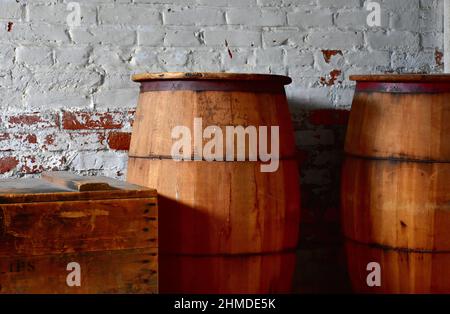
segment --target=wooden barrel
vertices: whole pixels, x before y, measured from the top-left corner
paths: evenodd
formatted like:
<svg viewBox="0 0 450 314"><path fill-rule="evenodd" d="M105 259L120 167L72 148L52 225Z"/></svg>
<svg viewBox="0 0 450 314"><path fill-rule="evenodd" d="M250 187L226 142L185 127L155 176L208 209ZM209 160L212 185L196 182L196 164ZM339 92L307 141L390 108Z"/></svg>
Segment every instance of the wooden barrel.
<svg viewBox="0 0 450 314"><path fill-rule="evenodd" d="M292 280L293 268L282 266L295 264L295 255L289 253L296 249L299 229L299 182L293 130L284 88L291 81L288 77L268 75L210 73L166 73L137 75L132 78L141 84L141 91L133 129L128 170L128 181L156 188L159 194L160 208L160 292L190 293L204 291L227 293L245 292L250 293L285 292ZM279 154L275 154L278 166L275 172L261 172L261 166L268 163L260 154L262 147L258 140L256 151L249 136L243 146L226 140L227 129L240 126L246 130L253 126L259 131L264 125L269 129L267 141L270 150L271 143L278 138L270 127L279 126ZM215 160L209 160L203 152L211 138L196 137L195 124L201 118L201 130L215 130L223 135L223 149L215 148ZM188 128L191 132L190 145L174 153L173 129L180 126ZM238 147L243 147L244 156L238 154ZM252 269L244 277L241 271L245 269ZM178 161L183 156L186 160Z"/></svg>
<svg viewBox="0 0 450 314"><path fill-rule="evenodd" d="M206 256L185 255L162 255L160 259L159 272L163 274L164 280L160 281L159 289L166 292L179 293L208 294L224 294L228 293L241 294L292 293L292 279L295 268L296 257L294 251L285 253L245 255Z"/></svg>
<svg viewBox="0 0 450 314"><path fill-rule="evenodd" d="M347 241L348 267L353 287L356 292L373 293L450 293L450 274L448 266L450 257L450 75L380 75L376 76L351 76L357 83L347 134L345 147L346 157L343 168L341 202L343 231ZM381 266L381 286L368 287L367 278L371 271L367 270L368 264L375 262Z"/></svg>

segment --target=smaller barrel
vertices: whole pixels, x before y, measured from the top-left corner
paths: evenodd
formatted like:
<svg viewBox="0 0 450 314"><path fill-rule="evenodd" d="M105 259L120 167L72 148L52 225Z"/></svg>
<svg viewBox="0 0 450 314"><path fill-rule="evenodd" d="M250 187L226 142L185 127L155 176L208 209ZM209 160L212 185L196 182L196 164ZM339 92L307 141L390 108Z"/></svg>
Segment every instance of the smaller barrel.
<svg viewBox="0 0 450 314"><path fill-rule="evenodd" d="M372 293L450 293L450 273L445 265L450 261L450 128L450 75L371 75L350 77L357 82L350 118L345 145L346 156L343 167L341 187L341 210L343 229L346 240L348 267L353 287L356 292ZM367 270L369 263L379 263L381 272L381 286L369 287L367 278L371 271Z"/></svg>

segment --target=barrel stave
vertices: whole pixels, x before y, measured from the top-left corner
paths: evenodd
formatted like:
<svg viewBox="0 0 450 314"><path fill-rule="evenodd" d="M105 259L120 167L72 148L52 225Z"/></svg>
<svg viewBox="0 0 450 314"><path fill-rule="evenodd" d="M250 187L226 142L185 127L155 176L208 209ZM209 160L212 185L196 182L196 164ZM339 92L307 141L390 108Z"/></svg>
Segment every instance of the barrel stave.
<svg viewBox="0 0 450 314"><path fill-rule="evenodd" d="M348 266L350 278L354 291L361 293L386 293L407 294L414 293L418 294L441 293L450 293L449 281L450 275L450 253L420 253L382 248L359 244L348 240L345 245L348 258ZM381 287L370 287L367 283L367 277L370 272L366 270L368 263L376 262L380 264L381 268Z"/></svg>
<svg viewBox="0 0 450 314"><path fill-rule="evenodd" d="M450 93L440 94L405 94L356 92L350 116L345 146L346 153L351 155L374 158L380 158L434 162L450 162L450 147L449 143L450 133Z"/></svg>
<svg viewBox="0 0 450 314"><path fill-rule="evenodd" d="M450 185L448 184L450 176L450 163L428 163L406 162L383 160L374 160L349 157L344 161L342 183L342 220L344 235L348 238L366 244L377 244L389 247L423 251L450 251Z"/></svg>
<svg viewBox="0 0 450 314"><path fill-rule="evenodd" d="M274 173L261 173L259 162L216 162L188 161L176 162L169 160L130 158L129 180L152 186L158 187L162 209L160 213L160 250L165 253L192 254L241 254L278 252L295 249L298 241L299 218L299 193L297 192L299 181L296 162L291 160L281 161L278 171Z"/></svg>
<svg viewBox="0 0 450 314"><path fill-rule="evenodd" d="M129 155L135 157L170 157L173 144L172 131L176 126L185 126L193 131L194 125L194 118L202 118L202 124L201 135L207 126L216 126L220 129L223 136L223 149L222 156L225 161L227 149L225 137L227 133L226 126L241 126L245 128L252 125L258 129L261 125L268 127L268 144L272 141L270 130L272 126L279 126L280 149L279 158L294 158L295 154L294 135L285 93L272 93L230 92L210 91L157 91L141 93L139 100L139 105L136 113L133 133L140 136L132 136ZM211 140L205 137L201 139L200 147L195 147L192 139L191 153L197 152L192 158L200 156L198 153ZM245 142L246 159L249 159L248 149L249 141ZM232 155L236 160L237 154L237 148ZM255 160L260 157L252 155Z"/></svg>

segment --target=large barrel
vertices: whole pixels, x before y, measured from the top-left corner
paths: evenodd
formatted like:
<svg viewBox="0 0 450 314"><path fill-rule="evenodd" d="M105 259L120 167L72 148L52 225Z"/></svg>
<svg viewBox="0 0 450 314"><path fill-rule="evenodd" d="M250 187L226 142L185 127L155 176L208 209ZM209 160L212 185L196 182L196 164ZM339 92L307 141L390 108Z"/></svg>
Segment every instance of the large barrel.
<svg viewBox="0 0 450 314"><path fill-rule="evenodd" d="M164 73L135 75L133 79L142 85L134 124L129 156L128 181L156 188L159 194L160 214L159 220L160 242L160 293L263 293L289 292L293 276L299 228L299 181L295 153L294 135L284 87L291 82L290 77L267 75L210 73ZM271 143L279 142L279 154L274 154L279 166L272 172L263 172L261 167L269 162L259 154L262 149L261 132L256 146L252 146L251 134L239 145L237 137L232 134L233 142L226 140L230 127L248 130L253 126L255 131L267 126L267 145L270 153ZM215 136L223 135L222 149L218 146L213 150L216 158L212 160L203 154L212 137L200 137L208 130L216 131ZM171 137L176 127L187 127L192 135L188 147L184 146L181 150L173 150L178 135ZM279 126L278 137L271 127ZM237 153L242 146L244 155Z"/></svg>
<svg viewBox="0 0 450 314"><path fill-rule="evenodd" d="M450 293L450 215L450 75L373 75L351 77L357 84L348 127L345 147L346 157L343 168L341 201L343 230L346 241L349 274L355 291L365 293ZM375 286L370 288L366 278L375 279L377 274L369 263L378 263L381 277L381 286L374 280Z"/></svg>

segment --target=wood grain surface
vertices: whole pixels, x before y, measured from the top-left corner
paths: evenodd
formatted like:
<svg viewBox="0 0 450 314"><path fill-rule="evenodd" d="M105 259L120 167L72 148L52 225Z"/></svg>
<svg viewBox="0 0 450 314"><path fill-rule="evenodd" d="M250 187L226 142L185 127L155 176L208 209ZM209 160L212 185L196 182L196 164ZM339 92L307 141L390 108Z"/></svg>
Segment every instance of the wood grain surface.
<svg viewBox="0 0 450 314"><path fill-rule="evenodd" d="M60 201L71 201L92 200L115 199L146 198L155 198L157 194L156 190L105 177L97 177L93 178L76 176L72 174L64 174L64 172L58 172L50 176L44 172L42 180L38 178L16 179L6 179L0 180L0 204L30 203ZM89 188L85 191L78 191L78 185L88 183L88 187L93 180L96 184L100 183L103 186L109 186L108 190L97 190L91 191Z"/></svg>
<svg viewBox="0 0 450 314"><path fill-rule="evenodd" d="M64 187L80 192L91 191L119 190L112 186L105 180L98 179L95 177L82 177L66 172L60 171L62 172L46 172L42 173L41 178L46 181Z"/></svg>
<svg viewBox="0 0 450 314"><path fill-rule="evenodd" d="M160 214L160 251L162 255L177 256L170 263L161 261L165 270L161 273L160 282L163 292L175 292L192 293L202 291L224 291L235 292L244 291L249 293L286 291L285 287L290 285L292 277L283 275L280 271L280 259L263 259L266 254L280 254L297 246L299 230L300 211L299 176L295 156L295 141L286 96L282 85L290 83L291 79L284 77L240 74L168 73L133 77L138 81L143 81L133 129L127 181L157 189L159 194ZM201 118L203 125L199 132L208 127L221 130L225 139L227 126L246 128L250 126L263 127L280 126L280 154L273 159L280 159L280 165L277 171L270 173L261 172L261 159L250 148L249 141L244 142L245 156L239 161L203 161L200 153L209 139L191 142L188 152L179 152L199 161L174 162L171 150L175 141L170 134L175 126L185 126L194 134L194 118ZM151 80L185 80L191 84L167 86L146 86ZM242 263L229 257L252 254L252 259L243 258ZM237 80L252 87L244 91L236 85ZM231 152L224 139L224 151L215 153L225 158L227 149ZM267 91L261 91L258 82L271 85ZM215 84L202 84L201 89L195 86L201 79ZM227 155L237 160L237 149ZM264 266L250 271L256 265ZM267 147L271 147L270 135Z"/></svg>
<svg viewBox="0 0 450 314"><path fill-rule="evenodd" d="M226 139L226 126L257 127L266 126L268 130L268 148L272 140L270 126L279 126L279 158L294 158L295 154L294 135L291 119L284 93L279 94L267 93L235 92L229 92L209 91L205 92L183 91L156 91L141 93L133 127L133 134L129 153L131 157L159 157L172 158L172 146L176 140L172 138L172 130L178 126L186 126L194 137L194 118L201 118L203 127L200 131L202 136L204 128L215 127L221 130L223 142L223 151L219 154L225 159L226 153L229 149ZM199 157L205 146L211 139L202 137L197 146L192 137L190 152L193 159ZM250 153L250 143L247 139L243 146L245 150L245 159L259 159L258 152ZM236 157L238 152L236 139L231 156ZM257 150L261 146L257 142ZM178 157L182 154L177 154L173 157Z"/></svg>
<svg viewBox="0 0 450 314"><path fill-rule="evenodd" d="M61 254L82 251L92 251L134 248L157 247L157 208L155 200L143 198L139 199L104 200L86 201L25 203L21 204L0 204L2 231L0 249L0 256Z"/></svg>
<svg viewBox="0 0 450 314"><path fill-rule="evenodd" d="M353 103L349 121L345 146L345 151L349 154L366 157L377 158L408 159L426 161L450 162L450 123L450 94L404 94L382 93L356 93Z"/></svg>
<svg viewBox="0 0 450 314"><path fill-rule="evenodd" d="M299 218L299 203L297 165L295 161L281 161L279 169L276 173L260 173L260 163L252 162L177 162L170 160L155 160L139 158L130 158L129 165L128 179L132 182L158 187L160 211L160 252L186 254L227 254L277 252L295 248L298 240Z"/></svg>
<svg viewBox="0 0 450 314"><path fill-rule="evenodd" d="M133 81L139 82L143 81L154 80L218 80L226 82L230 80L247 81L272 81L280 83L286 85L292 82L291 78L284 76L279 75L259 74L232 73L218 72L205 73L195 72L185 73L187 72L171 72L167 73L145 73L137 74L132 76Z"/></svg>
<svg viewBox="0 0 450 314"><path fill-rule="evenodd" d="M366 293L450 293L450 273L447 265L450 260L450 149L450 92L436 90L432 92L428 89L422 92L423 85L450 81L450 75L419 76L418 75L352 77L359 82L372 81L383 83L383 93L357 89L354 99L348 127L345 149L347 155L343 166L341 186L341 213L344 235L348 239L347 248L348 269L354 291ZM367 287L367 263L376 262L381 266L382 286L374 288ZM390 86L398 82L407 82L400 91L389 92Z"/></svg>
<svg viewBox="0 0 450 314"><path fill-rule="evenodd" d="M157 281L158 277L158 260L156 248L145 248L143 249L115 250L94 252L79 252L70 254L11 257L0 257L0 293L5 294L107 294L126 293L141 294L158 293ZM81 286L69 287L66 282L67 276L71 273L67 269L67 264L77 262L81 269Z"/></svg>
<svg viewBox="0 0 450 314"><path fill-rule="evenodd" d="M162 280L160 286L160 293L219 294L254 294L291 293L295 269L296 255L292 252L263 255L214 256L188 256L160 255L160 272Z"/></svg>
<svg viewBox="0 0 450 314"><path fill-rule="evenodd" d="M0 293L157 293L158 211L156 191L107 178L80 177L67 173L45 173L42 179L26 179L0 180ZM76 262L81 265L82 287L68 288L65 280L68 274L67 263Z"/></svg>
<svg viewBox="0 0 450 314"><path fill-rule="evenodd" d="M347 241L346 248L348 259L348 266L350 278L353 286L354 291L361 293L380 294L446 294L450 293L449 279L450 277L450 253L419 253L378 248ZM381 267L381 287L369 287L367 284L367 277L370 272L366 270L368 263L377 262Z"/></svg>
<svg viewBox="0 0 450 314"><path fill-rule="evenodd" d="M450 163L430 163L396 162L385 160L368 160L349 157L344 161L342 183L342 220L344 236L365 244L379 244L387 247L427 251L450 251Z"/></svg>

